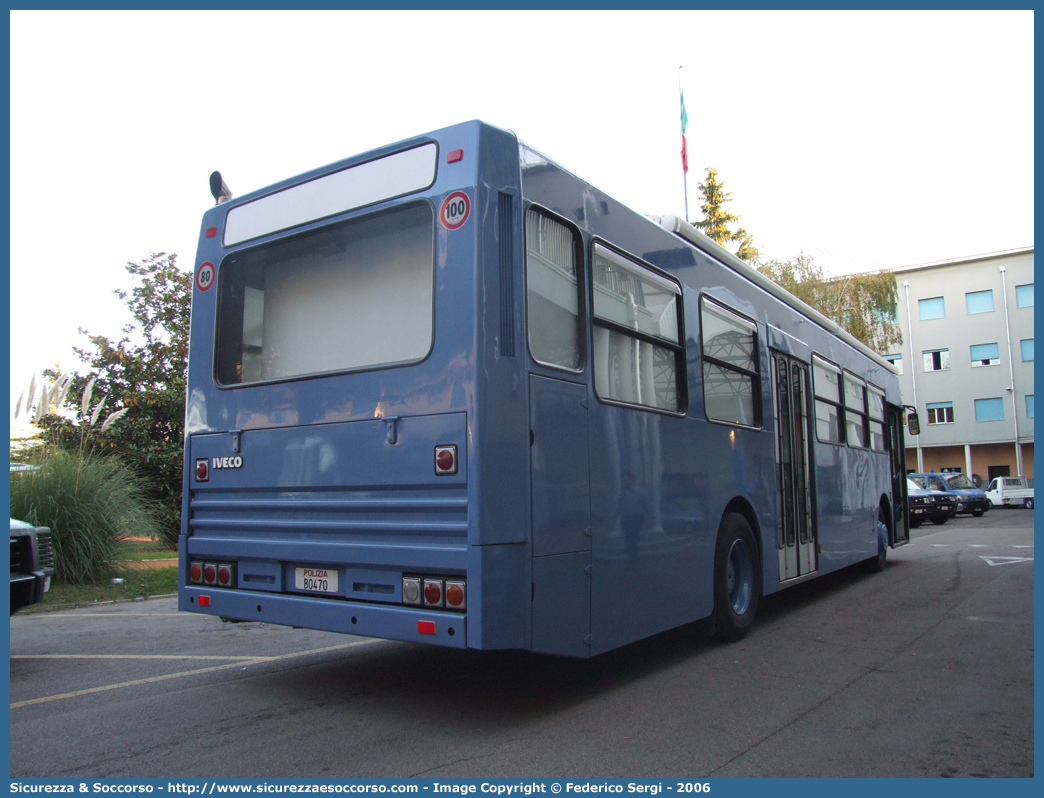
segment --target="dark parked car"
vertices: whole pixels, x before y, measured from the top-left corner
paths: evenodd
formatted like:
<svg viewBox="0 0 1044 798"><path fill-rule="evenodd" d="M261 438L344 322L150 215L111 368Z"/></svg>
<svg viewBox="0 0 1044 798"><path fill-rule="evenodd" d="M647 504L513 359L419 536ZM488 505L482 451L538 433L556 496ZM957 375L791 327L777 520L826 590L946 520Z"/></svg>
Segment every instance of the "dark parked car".
<svg viewBox="0 0 1044 798"><path fill-rule="evenodd" d="M910 526L915 529L920 526L926 518L930 520L935 524L945 524L948 519L956 514L957 503L952 494L923 488L912 479L908 479L908 499Z"/></svg>
<svg viewBox="0 0 1044 798"><path fill-rule="evenodd" d="M910 474L910 478L923 488L951 493L957 502L957 513L969 513L975 517L979 517L989 510L991 505L984 492L975 486L967 476L961 473L926 473L922 474Z"/></svg>
<svg viewBox="0 0 1044 798"><path fill-rule="evenodd" d="M42 601L44 595L49 589L51 579L55 573L50 530L44 527L35 527L24 522L11 519L10 547L11 597L10 611L12 615L19 609L25 606Z"/></svg>

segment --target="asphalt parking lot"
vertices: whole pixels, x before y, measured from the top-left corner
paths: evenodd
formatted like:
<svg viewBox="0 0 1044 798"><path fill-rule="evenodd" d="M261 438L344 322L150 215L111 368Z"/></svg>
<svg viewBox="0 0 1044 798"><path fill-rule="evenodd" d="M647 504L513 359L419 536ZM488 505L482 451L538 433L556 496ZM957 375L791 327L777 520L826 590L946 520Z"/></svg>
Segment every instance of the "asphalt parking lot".
<svg viewBox="0 0 1044 798"><path fill-rule="evenodd" d="M981 519L962 518L913 530L911 545L892 551L884 574L836 573L766 598L753 632L732 646L702 641L685 628L582 662L517 652L468 652L252 623L227 625L215 618L177 612L174 598L162 598L11 618L11 772L13 777L302 777L745 776L1031 776L1033 772L1033 512L995 509Z"/></svg>

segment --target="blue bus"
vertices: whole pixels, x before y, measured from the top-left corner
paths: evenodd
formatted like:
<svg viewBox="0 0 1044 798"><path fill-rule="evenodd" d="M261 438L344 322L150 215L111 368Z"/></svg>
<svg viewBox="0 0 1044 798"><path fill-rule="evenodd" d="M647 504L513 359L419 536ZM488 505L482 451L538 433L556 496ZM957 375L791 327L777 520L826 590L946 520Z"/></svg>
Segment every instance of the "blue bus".
<svg viewBox="0 0 1044 798"><path fill-rule="evenodd" d="M218 203L204 215L195 267L189 358L179 609L217 616L470 649L515 649L585 658L705 618L722 639L738 639L751 627L761 596L859 562L879 571L890 548L907 542L903 419L898 380L889 363L680 219L637 214L501 129L474 121L411 138L232 199L217 172L211 182Z"/></svg>

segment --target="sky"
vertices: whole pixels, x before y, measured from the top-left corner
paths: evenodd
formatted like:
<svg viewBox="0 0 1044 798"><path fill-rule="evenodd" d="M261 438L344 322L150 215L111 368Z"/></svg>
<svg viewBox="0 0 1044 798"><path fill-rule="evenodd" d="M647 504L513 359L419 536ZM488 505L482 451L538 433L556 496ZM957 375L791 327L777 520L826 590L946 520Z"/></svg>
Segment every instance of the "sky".
<svg viewBox="0 0 1044 798"><path fill-rule="evenodd" d="M876 270L1033 246L1034 156L1033 12L822 12L557 12L544 10L493 12L23 12L11 12L11 408L33 375L48 367L84 371L71 349L87 342L78 329L117 338L130 315L113 291L131 287L125 264L158 252L177 253L180 266L192 270L202 215L213 203L207 178L217 168L237 196L373 148L475 117L512 130L524 141L640 213L685 215L678 88L684 88L687 113L689 218L699 220L698 185L713 166L733 199L730 206L766 258L788 259L804 252L833 274Z"/></svg>

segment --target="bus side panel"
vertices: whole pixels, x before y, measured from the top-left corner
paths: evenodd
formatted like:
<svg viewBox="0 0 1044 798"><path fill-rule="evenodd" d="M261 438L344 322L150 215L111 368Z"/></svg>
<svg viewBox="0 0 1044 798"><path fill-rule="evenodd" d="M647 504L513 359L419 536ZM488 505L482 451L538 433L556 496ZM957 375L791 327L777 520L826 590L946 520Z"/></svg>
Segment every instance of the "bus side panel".
<svg viewBox="0 0 1044 798"><path fill-rule="evenodd" d="M713 534L707 522L707 489L712 457L696 453L696 425L688 419L599 403L591 418L591 444L593 563L592 605L592 653L599 653L683 624L710 613L712 598L711 584L700 575L709 572L713 557Z"/></svg>
<svg viewBox="0 0 1044 798"><path fill-rule="evenodd" d="M529 611L531 602L530 547L524 544L469 546L467 554L467 571L468 575L467 646L474 649L528 649L530 641Z"/></svg>
<svg viewBox="0 0 1044 798"><path fill-rule="evenodd" d="M876 555L878 549L877 520L879 497L889 492L887 466L881 468L876 456L872 464L864 452L855 452L842 446L817 443L815 449L816 506L820 545L819 572L825 574Z"/></svg>
<svg viewBox="0 0 1044 798"><path fill-rule="evenodd" d="M593 652L588 644L591 625L591 578L589 574L590 553L586 552L546 556L533 558L533 600L532 605L533 625L531 650L535 652L576 657L589 657Z"/></svg>
<svg viewBox="0 0 1044 798"><path fill-rule="evenodd" d="M474 330L476 412L472 420L470 445L478 458L473 464L472 526L468 541L474 545L526 543L529 539L528 431L527 388L525 376L526 346L523 324L523 247L521 183L517 139L512 133L483 125L475 150L479 163L473 222L478 233L474 274L477 315L471 318ZM462 303L456 312L471 316ZM455 144L445 140L444 149L451 150ZM472 154L465 148L465 160Z"/></svg>

